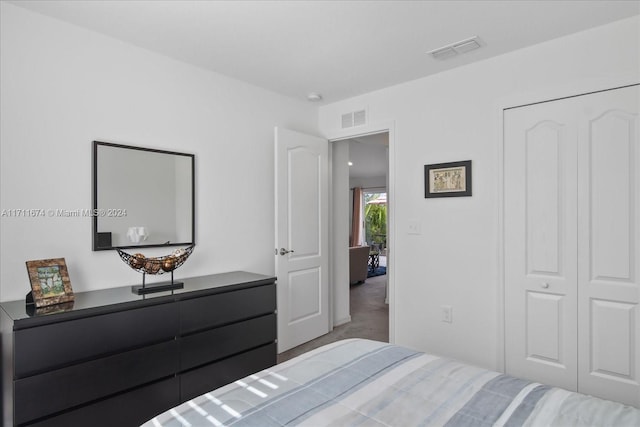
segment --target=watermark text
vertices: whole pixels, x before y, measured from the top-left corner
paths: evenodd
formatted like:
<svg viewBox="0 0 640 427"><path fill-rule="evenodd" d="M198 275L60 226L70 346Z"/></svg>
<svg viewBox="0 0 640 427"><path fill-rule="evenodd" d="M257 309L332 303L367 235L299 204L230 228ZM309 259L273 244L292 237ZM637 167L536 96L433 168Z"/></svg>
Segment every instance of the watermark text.
<svg viewBox="0 0 640 427"><path fill-rule="evenodd" d="M17 218L58 217L66 218L83 217L127 217L127 209L74 209L52 208L18 208L16 209L2 209L0 212L0 217L4 218L7 217Z"/></svg>

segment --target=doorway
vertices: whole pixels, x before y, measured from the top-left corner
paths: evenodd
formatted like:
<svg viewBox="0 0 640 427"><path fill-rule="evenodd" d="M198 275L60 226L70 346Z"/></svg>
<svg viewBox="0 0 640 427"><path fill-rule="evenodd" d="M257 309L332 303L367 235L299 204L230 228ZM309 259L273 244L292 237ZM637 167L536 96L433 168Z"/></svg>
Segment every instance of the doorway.
<svg viewBox="0 0 640 427"><path fill-rule="evenodd" d="M334 284L332 297L334 313L334 328L352 321L351 287L348 285L353 282L351 275L352 247L376 244L376 249L385 248L384 261L385 273L375 280L382 280L383 304L387 305L388 312L385 317L389 340L393 340L393 302L391 293L393 276L392 248L393 200L391 169L391 129L382 129L363 135L346 137L333 140L331 144L332 158L332 214L333 226L332 261ZM382 194L386 195L384 227L367 236L365 224L366 202L376 200L384 201ZM362 196L364 192L372 193L372 196ZM364 277L368 280L369 273L365 272Z"/></svg>
<svg viewBox="0 0 640 427"><path fill-rule="evenodd" d="M384 131L377 134L331 141L331 194L332 205L330 214L332 223L331 264L333 279L331 301L333 325L331 332L278 355L279 363L325 344L347 338L365 338L393 342L393 319L392 276L391 247L393 240L392 228L393 198L390 175L390 152L389 147L390 131ZM388 267L387 274L368 277L363 282L350 286L350 256L349 245L353 212L353 186L362 187L365 194L360 205L361 217L366 218L366 202L385 202L383 222L377 221L378 227L366 227L363 220L360 245L370 244L385 251L379 262L380 266ZM371 214L375 210L379 212L381 208L368 208Z"/></svg>
<svg viewBox="0 0 640 427"><path fill-rule="evenodd" d="M318 218L328 219L328 224L316 230L329 233L328 247L317 252L327 260L326 268L315 269L317 278L329 279L328 294L321 292L329 300L322 304L315 304L316 311L328 317L326 323L329 331L351 321L349 305L349 245L344 244L350 228L348 223L350 215L349 206L349 140L358 139L355 143L363 144L362 138L384 134L388 147L382 161L388 171L383 186L387 188L388 208L387 254L391 253L394 240L393 193L394 177L394 155L393 150L395 134L395 125L392 121L373 125L359 126L357 130L347 129L331 133L322 139L329 152L328 162L320 161L317 165L328 164L329 174L327 179L322 178L320 182L328 184L329 197L318 203L304 203L294 205L305 208L311 205L327 208ZM387 258L388 272L386 276L384 292L386 296L384 303L387 308L386 325L388 325L388 342L395 343L394 277L393 258ZM280 249L276 255L283 254L291 256L292 252L290 239L283 239L276 233L276 247ZM279 179L277 183L298 183L299 180ZM280 169L277 155L276 160L276 171L292 169L285 167ZM276 218L280 218L279 211L284 212L276 202ZM310 135L299 134L300 139L315 138ZM276 152L278 152L278 128L276 128ZM276 226L276 231L288 228ZM299 249L295 251L296 257L300 256ZM365 163L370 169L371 163ZM288 286L282 286L286 292ZM277 200L280 192L276 191ZM275 270L279 271L277 262ZM300 169L305 171L310 168Z"/></svg>

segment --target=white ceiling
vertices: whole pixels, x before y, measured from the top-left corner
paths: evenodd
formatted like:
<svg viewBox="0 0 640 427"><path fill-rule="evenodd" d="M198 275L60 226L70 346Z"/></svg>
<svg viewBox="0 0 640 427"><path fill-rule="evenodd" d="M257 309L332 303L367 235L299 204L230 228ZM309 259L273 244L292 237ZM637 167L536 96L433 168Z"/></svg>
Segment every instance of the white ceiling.
<svg viewBox="0 0 640 427"><path fill-rule="evenodd" d="M418 78L624 18L640 13L640 1L589 0L584 1L315 1L135 1L24 0L11 3L123 40L147 49L299 99L304 99L310 91L323 93L324 102L332 102ZM474 36L479 36L484 47L470 53L443 61L434 60L425 52Z"/></svg>
<svg viewBox="0 0 640 427"><path fill-rule="evenodd" d="M375 178L387 176L388 164L388 160L387 153L389 141L389 134L385 132L352 139L349 140L349 160L353 163L349 168L349 178Z"/></svg>
<svg viewBox="0 0 640 427"><path fill-rule="evenodd" d="M22 0L11 3L133 44L297 99L305 99L308 92L321 92L325 102L332 102L415 79L634 15L640 14L640 1L589 0L585 1L507 1L189 1ZM380 177L386 175L388 134L381 134L350 141L350 176L356 178ZM482 43L481 49L443 61L434 60L426 52L477 35Z"/></svg>

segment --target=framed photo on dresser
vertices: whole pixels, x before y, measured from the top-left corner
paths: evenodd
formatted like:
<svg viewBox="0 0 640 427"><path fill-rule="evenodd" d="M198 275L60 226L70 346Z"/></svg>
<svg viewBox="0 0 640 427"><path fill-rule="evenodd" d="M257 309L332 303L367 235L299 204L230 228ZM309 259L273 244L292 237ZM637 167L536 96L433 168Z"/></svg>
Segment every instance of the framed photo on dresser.
<svg viewBox="0 0 640 427"><path fill-rule="evenodd" d="M69 277L66 263L64 258L58 258L56 259L34 260L26 262L27 269L31 285L33 301L36 307L41 307L55 305L75 300Z"/></svg>

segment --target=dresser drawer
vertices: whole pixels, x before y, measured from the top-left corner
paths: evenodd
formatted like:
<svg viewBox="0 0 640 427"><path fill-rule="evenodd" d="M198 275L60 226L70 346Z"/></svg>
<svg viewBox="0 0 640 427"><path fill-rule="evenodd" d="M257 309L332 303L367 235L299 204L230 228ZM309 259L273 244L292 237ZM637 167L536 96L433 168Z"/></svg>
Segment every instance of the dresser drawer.
<svg viewBox="0 0 640 427"><path fill-rule="evenodd" d="M277 327L275 313L249 320L190 335L180 339L181 359L181 371L212 362L255 347L275 341L277 335L276 331Z"/></svg>
<svg viewBox="0 0 640 427"><path fill-rule="evenodd" d="M15 399L14 403L16 424L20 424L98 399L173 375L177 371L179 355L177 342L173 340L167 342L138 349L21 379L14 382Z"/></svg>
<svg viewBox="0 0 640 427"><path fill-rule="evenodd" d="M183 402L254 373L270 367L276 365L276 344L272 343L244 353L187 372L180 375L181 402Z"/></svg>
<svg viewBox="0 0 640 427"><path fill-rule="evenodd" d="M262 315L275 312L276 306L276 291L275 284L266 285L208 296L180 301L181 334L185 334Z"/></svg>
<svg viewBox="0 0 640 427"><path fill-rule="evenodd" d="M108 354L114 353L173 338L178 333L178 315L176 304L162 304L79 319L14 331L14 353L21 356L15 358L15 368L14 375L16 379Z"/></svg>
<svg viewBox="0 0 640 427"><path fill-rule="evenodd" d="M34 427L65 427L80 426L103 427L114 427L137 426L170 408L179 404L179 379L174 377L97 402L45 420L28 425Z"/></svg>

